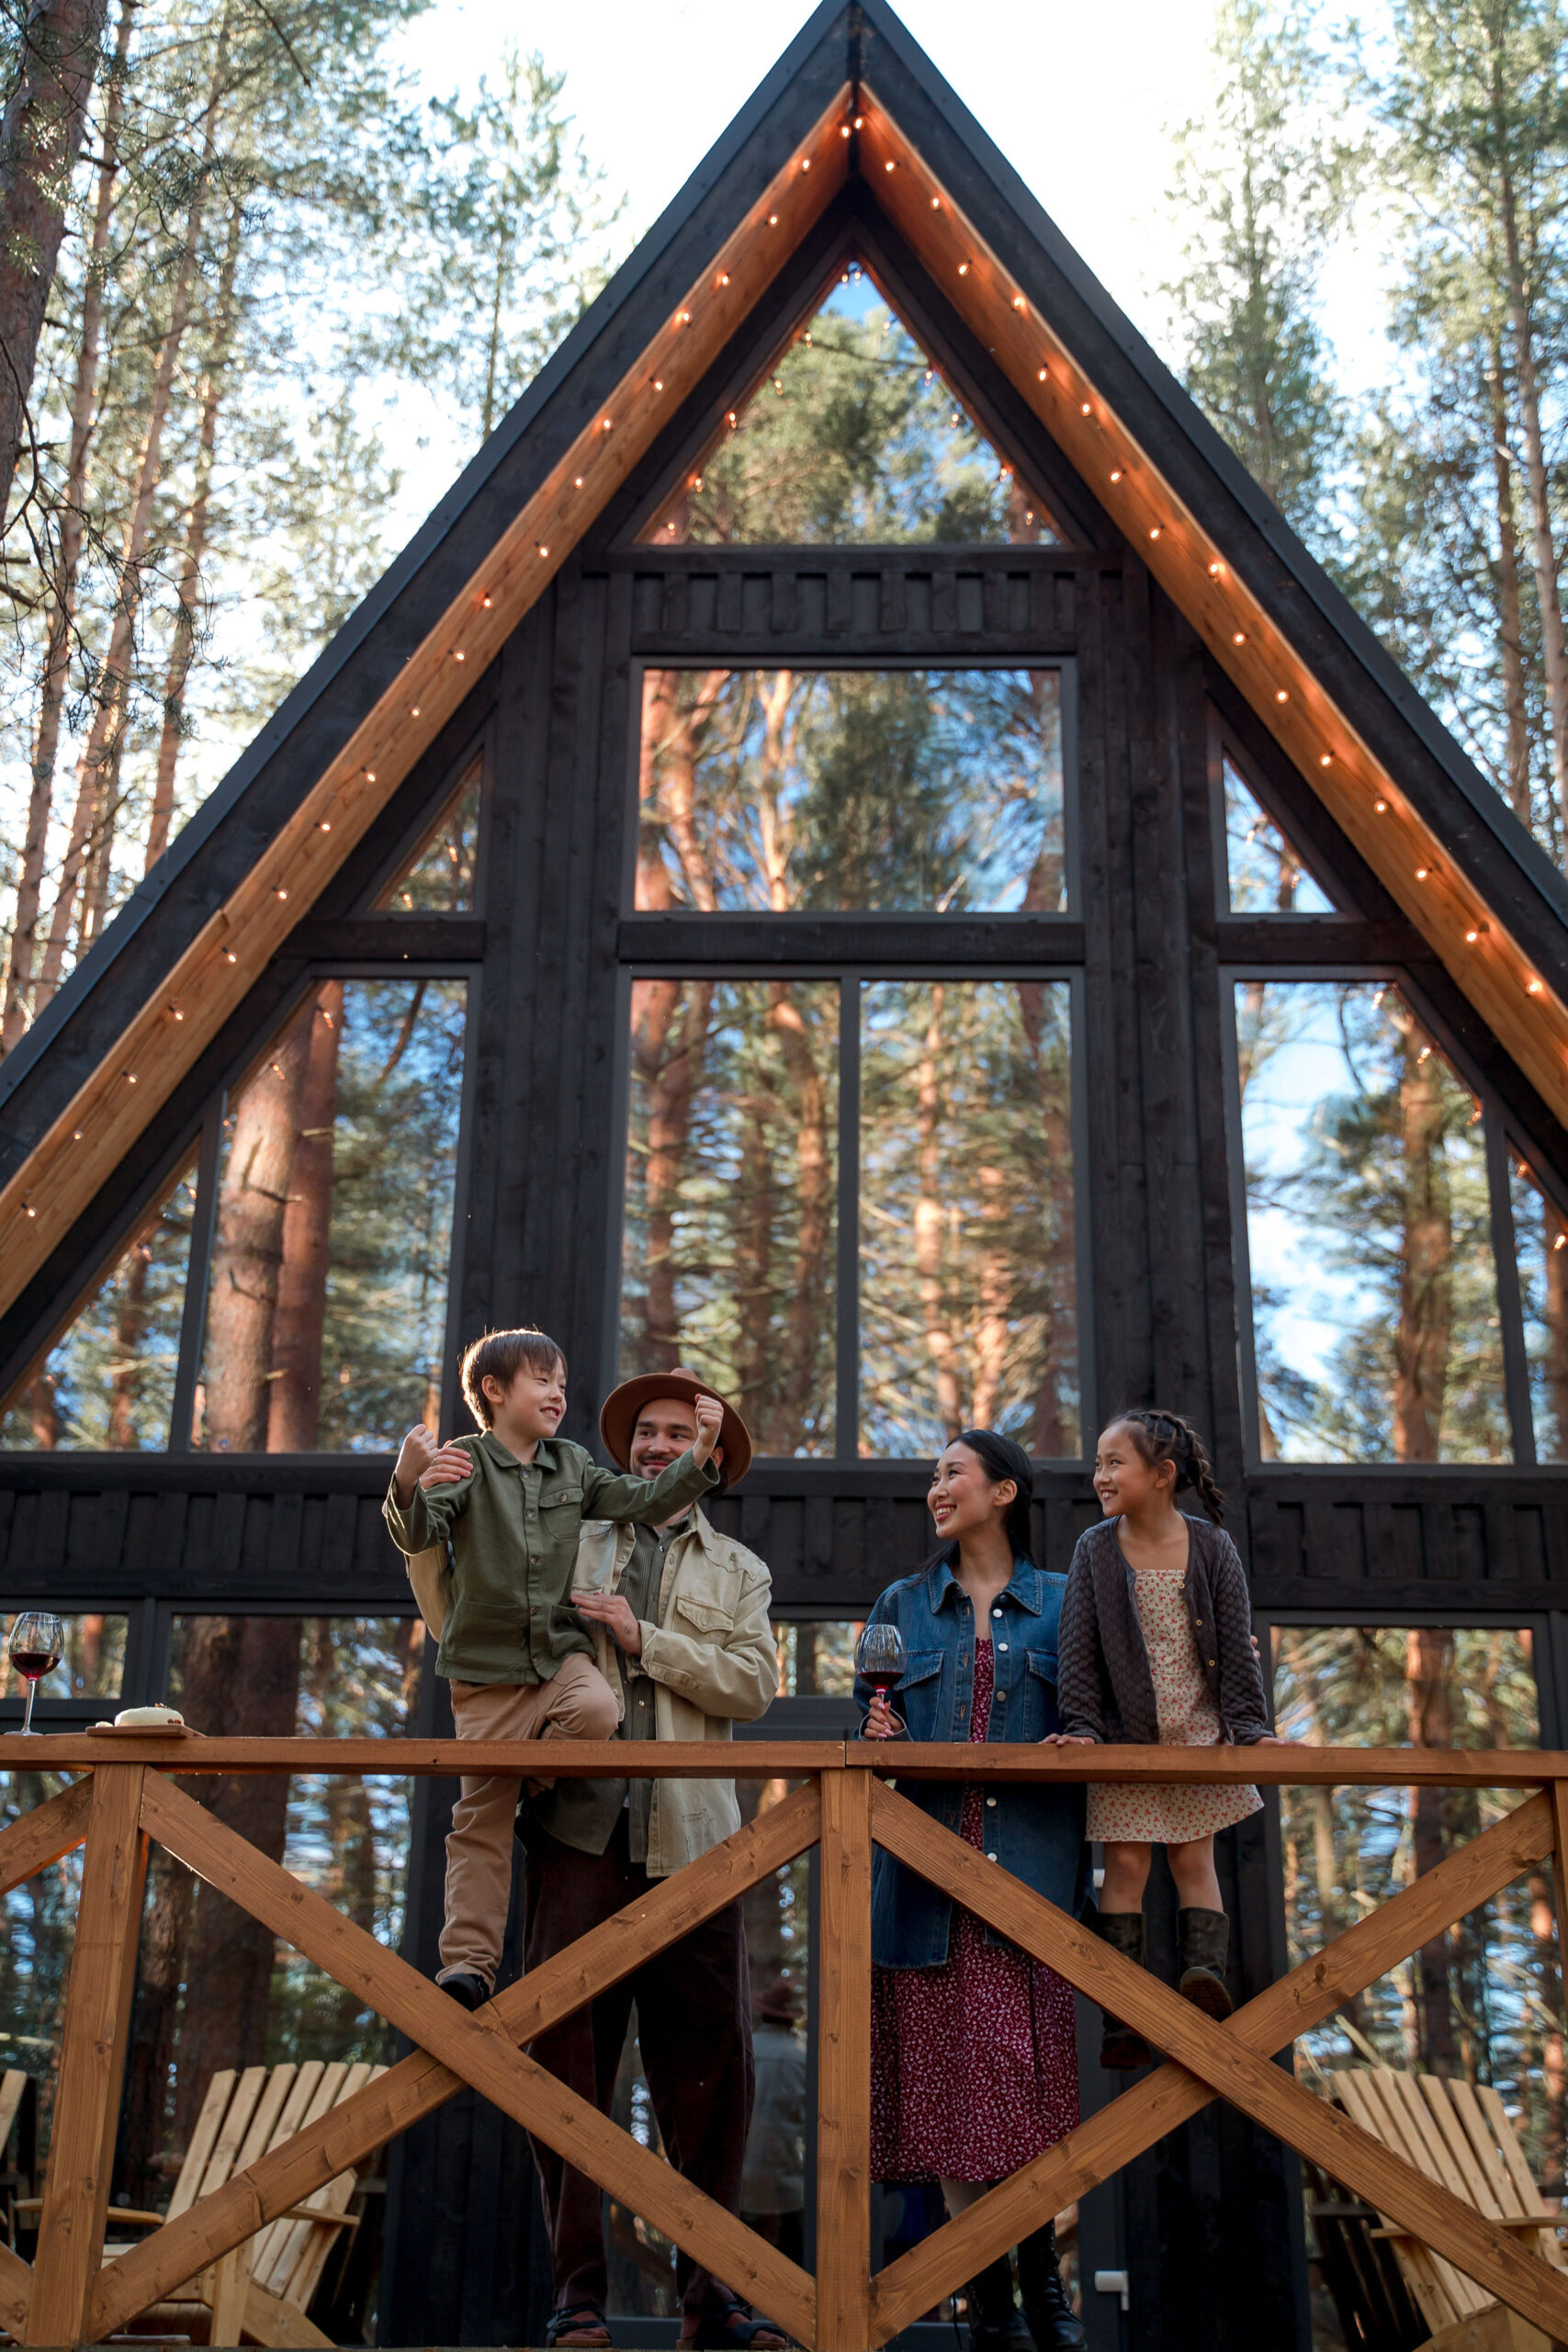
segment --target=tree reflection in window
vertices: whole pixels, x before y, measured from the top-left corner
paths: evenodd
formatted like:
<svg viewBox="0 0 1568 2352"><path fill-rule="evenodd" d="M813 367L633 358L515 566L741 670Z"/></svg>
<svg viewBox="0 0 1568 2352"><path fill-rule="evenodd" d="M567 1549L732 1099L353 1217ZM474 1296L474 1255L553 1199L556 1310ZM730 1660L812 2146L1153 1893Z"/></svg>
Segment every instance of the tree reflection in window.
<svg viewBox="0 0 1568 2352"><path fill-rule="evenodd" d="M753 910L1065 911L1066 903L1060 673L1015 669L913 672L659 670L645 673L637 907Z"/></svg>
<svg viewBox="0 0 1568 2352"><path fill-rule="evenodd" d="M967 1426L994 1426L1014 1436L1036 1456L1076 1455L1080 1446L1067 984L1011 981L932 983L898 980L870 984L863 990L860 1243L861 1453L879 1456L930 1456Z"/></svg>
<svg viewBox="0 0 1568 2352"><path fill-rule="evenodd" d="M147 1451L166 1448L169 1437L195 1201L194 1160L141 1225L93 1295L41 1363L13 1393L0 1419L0 1446L23 1450L86 1449Z"/></svg>
<svg viewBox="0 0 1568 2352"><path fill-rule="evenodd" d="M1568 1461L1568 1221L1543 1193L1527 1163L1515 1160L1511 1171L1511 1195L1536 1453L1540 1462Z"/></svg>
<svg viewBox="0 0 1568 2352"><path fill-rule="evenodd" d="M1496 2086L1519 2130L1536 2177L1562 2178L1564 2151L1563 2024L1552 1884L1544 1862L1348 2003L1336 2018L1298 2040L1297 2053L1320 2089L1326 2071L1369 2062ZM1475 1748L1534 1747L1540 1740L1530 1630L1278 1625L1272 1634L1277 1729L1313 1745ZM1289 1960L1295 1965L1521 1803L1519 1790L1281 1788L1280 1794Z"/></svg>
<svg viewBox="0 0 1568 2352"><path fill-rule="evenodd" d="M482 760L475 760L408 868L384 891L378 904L393 912L443 913L469 911L475 907L479 831L481 807Z"/></svg>
<svg viewBox="0 0 1568 2352"><path fill-rule="evenodd" d="M375 2012L242 1908L153 1847L139 1955L121 2153L126 2188L137 2206L161 2202L176 2175L210 2077L219 2069L293 2061L390 2060L394 2035ZM308 1618L247 1615L176 1618L166 1694L197 1729L257 1736L385 1736L395 1767L394 1743L413 1718L425 1630L418 1618ZM286 1867L389 1950L401 1943L413 1782L391 1770L387 1776L254 1775L199 1782L197 1792L220 1821Z"/></svg>
<svg viewBox="0 0 1568 2352"><path fill-rule="evenodd" d="M1262 808L1228 757L1223 766L1229 898L1231 910L1316 913L1335 911L1333 904L1275 822Z"/></svg>
<svg viewBox="0 0 1568 2352"><path fill-rule="evenodd" d="M315 987L230 1106L224 1131L201 1382L197 1385L193 1442L218 1451L380 1451L394 1446L412 1419L438 1418L459 1119L467 989L462 980L324 980Z"/></svg>
<svg viewBox="0 0 1568 2352"><path fill-rule="evenodd" d="M691 1362L736 1401L761 1453L786 1455L833 1452L839 989L832 982L660 979L634 984L631 1020L632 1069L621 1317L622 1377Z"/></svg>
<svg viewBox="0 0 1568 2352"><path fill-rule="evenodd" d="M1043 499L995 448L858 265L846 263L828 300L772 368L753 394L727 414L716 440L686 475L646 537L656 544L1037 544L1060 538Z"/></svg>
<svg viewBox="0 0 1568 2352"><path fill-rule="evenodd" d="M88 1612L63 1614L61 1619L64 1639L60 1666L39 1681L37 1707L41 1719L53 1700L98 1699L112 1706L118 1699L123 1676L129 1620L124 1616ZM0 1663L0 1697L20 1705L26 1696L27 1685L6 1657ZM0 1616L0 1641L5 1639L7 1621Z"/></svg>
<svg viewBox="0 0 1568 2352"><path fill-rule="evenodd" d="M1482 1109L1394 986L1373 983L1240 981L1235 993L1259 1428L1264 1458L1487 1462L1511 1459Z"/></svg>

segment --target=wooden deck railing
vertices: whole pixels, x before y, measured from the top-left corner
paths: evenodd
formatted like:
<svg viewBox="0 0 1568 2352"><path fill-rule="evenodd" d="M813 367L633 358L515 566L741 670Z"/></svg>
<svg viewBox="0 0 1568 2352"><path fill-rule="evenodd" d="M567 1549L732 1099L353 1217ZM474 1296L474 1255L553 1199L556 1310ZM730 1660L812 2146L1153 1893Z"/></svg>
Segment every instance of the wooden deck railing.
<svg viewBox="0 0 1568 2352"><path fill-rule="evenodd" d="M1568 2278L1273 2064L1277 2052L1548 1855L1568 1855L1568 1754L1523 1751L1087 1748L747 1741L726 1747L240 1738L179 1739L62 1734L41 1741L0 1736L0 1770L79 1771L85 1776L0 1834L0 1894L85 1843L36 2263L0 2246L0 2323L27 2345L96 2344L468 2084L818 2352L871 2352L1018 2238L1114 2173L1216 2097L1226 2099L1556 2339L1568 2339ZM1511 1787L1532 1792L1505 1817L1218 2025L921 1812L888 1784L891 1777L975 1781L1073 1780ZM568 1775L782 1779L804 1783L735 1835L470 2015L320 1896L226 1827L175 1784L175 1776L215 1773L444 1774L505 1770ZM879 1844L1147 2036L1166 2059L1049 2150L873 2277L869 2255L872 1855ZM528 2059L520 2047L813 1845L819 1845L816 2277L811 2277ZM231 1898L411 2039L413 2055L105 2267L101 2256L150 1840Z"/></svg>

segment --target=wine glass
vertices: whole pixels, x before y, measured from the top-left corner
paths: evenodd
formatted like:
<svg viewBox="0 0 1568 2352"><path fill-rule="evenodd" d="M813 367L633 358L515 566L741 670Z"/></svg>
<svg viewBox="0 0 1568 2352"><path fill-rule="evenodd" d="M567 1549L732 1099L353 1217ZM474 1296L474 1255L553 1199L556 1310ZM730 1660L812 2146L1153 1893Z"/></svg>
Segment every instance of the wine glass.
<svg viewBox="0 0 1568 2352"><path fill-rule="evenodd" d="M31 1721L38 1682L59 1666L63 1651L63 1633L60 1618L49 1612L32 1611L19 1613L13 1624L9 1645L10 1664L28 1684L23 1736L31 1736Z"/></svg>
<svg viewBox="0 0 1568 2352"><path fill-rule="evenodd" d="M856 1656L857 1671L879 1697L884 1696L899 1681L907 1666L907 1652L901 1633L896 1623L876 1622L865 1625L858 1641Z"/></svg>

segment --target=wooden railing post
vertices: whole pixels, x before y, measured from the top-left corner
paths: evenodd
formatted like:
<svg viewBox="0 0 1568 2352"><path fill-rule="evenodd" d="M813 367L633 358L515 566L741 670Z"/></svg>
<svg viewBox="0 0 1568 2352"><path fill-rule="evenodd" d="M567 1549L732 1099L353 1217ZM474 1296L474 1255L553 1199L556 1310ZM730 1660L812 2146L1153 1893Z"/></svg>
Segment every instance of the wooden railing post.
<svg viewBox="0 0 1568 2352"><path fill-rule="evenodd" d="M870 2243L871 1905L872 1853L870 1771L852 1764L822 1774L819 1886L817 2165L817 2352L866 2352L870 2343Z"/></svg>
<svg viewBox="0 0 1568 2352"><path fill-rule="evenodd" d="M46 2181L25 2342L30 2345L72 2346L89 2340L88 2308L100 2264L130 2011L147 1849L140 1821L145 1770L141 1764L100 1764L94 1772L80 1904L69 1976Z"/></svg>

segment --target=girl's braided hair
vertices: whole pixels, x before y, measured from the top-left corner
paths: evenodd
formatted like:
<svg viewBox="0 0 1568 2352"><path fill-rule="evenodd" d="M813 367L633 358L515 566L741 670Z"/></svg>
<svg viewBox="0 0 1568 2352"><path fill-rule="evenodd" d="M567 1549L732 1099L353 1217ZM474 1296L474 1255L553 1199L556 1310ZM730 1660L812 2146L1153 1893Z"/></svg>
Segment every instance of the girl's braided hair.
<svg viewBox="0 0 1568 2352"><path fill-rule="evenodd" d="M1224 1499L1202 1441L1191 1424L1179 1415L1157 1408L1130 1408L1115 1414L1108 1426L1125 1425L1132 1430L1139 1455L1153 1466L1170 1460L1176 1465L1175 1493L1192 1488L1215 1524L1224 1522Z"/></svg>

